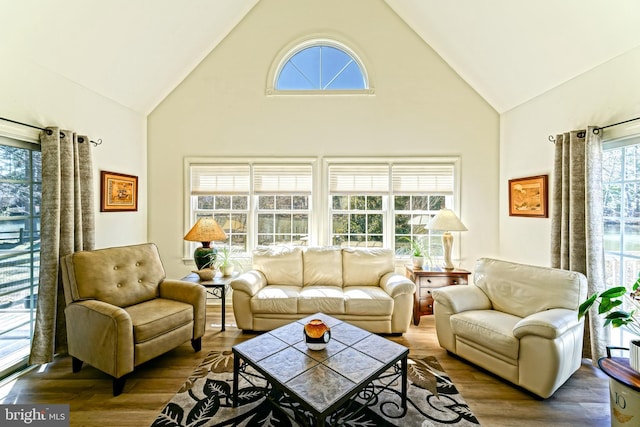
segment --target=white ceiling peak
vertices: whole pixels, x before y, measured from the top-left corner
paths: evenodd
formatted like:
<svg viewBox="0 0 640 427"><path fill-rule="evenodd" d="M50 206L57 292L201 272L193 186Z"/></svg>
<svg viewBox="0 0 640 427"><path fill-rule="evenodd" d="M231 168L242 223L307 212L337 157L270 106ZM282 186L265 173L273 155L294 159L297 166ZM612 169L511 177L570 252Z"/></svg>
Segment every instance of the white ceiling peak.
<svg viewBox="0 0 640 427"><path fill-rule="evenodd" d="M640 45L640 32L637 25L640 20L640 2L633 0L608 1L604 0L548 0L526 1L500 0L385 0L396 13L421 37L464 79L500 113L507 111L571 79Z"/></svg>
<svg viewBox="0 0 640 427"><path fill-rule="evenodd" d="M6 60L11 53L24 58L142 114L149 114L232 30L256 4L259 0L108 0L19 0L0 0L3 21L0 27L0 50ZM471 86L501 114L571 79L640 45L640 0L548 0L526 1L502 0L383 0Z"/></svg>

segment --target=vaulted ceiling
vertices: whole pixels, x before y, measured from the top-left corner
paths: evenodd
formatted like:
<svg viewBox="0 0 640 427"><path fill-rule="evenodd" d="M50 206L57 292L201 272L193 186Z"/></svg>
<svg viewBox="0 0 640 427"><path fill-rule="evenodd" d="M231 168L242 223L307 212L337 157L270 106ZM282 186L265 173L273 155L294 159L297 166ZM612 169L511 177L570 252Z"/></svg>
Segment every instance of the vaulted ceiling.
<svg viewBox="0 0 640 427"><path fill-rule="evenodd" d="M47 69L138 112L148 114L213 50L259 0L48 0L0 0L0 57L8 61L14 56ZM383 0L469 84L499 112L504 112L640 45L640 0L538 0L534 1L492 0Z"/></svg>

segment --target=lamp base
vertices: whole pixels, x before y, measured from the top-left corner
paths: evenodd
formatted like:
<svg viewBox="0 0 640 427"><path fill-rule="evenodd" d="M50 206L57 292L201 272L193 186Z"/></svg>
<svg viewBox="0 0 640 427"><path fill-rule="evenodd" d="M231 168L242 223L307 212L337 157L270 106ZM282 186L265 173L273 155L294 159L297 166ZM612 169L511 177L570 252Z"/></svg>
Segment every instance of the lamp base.
<svg viewBox="0 0 640 427"><path fill-rule="evenodd" d="M444 264L443 268L446 270L453 270L455 267L451 260L451 254L453 242L453 237L449 231L445 231L442 236L443 251L444 257Z"/></svg>
<svg viewBox="0 0 640 427"><path fill-rule="evenodd" d="M194 254L194 261L198 270L207 267L211 267L214 265L216 258L217 250L214 248L208 246L206 247L199 247L195 249Z"/></svg>

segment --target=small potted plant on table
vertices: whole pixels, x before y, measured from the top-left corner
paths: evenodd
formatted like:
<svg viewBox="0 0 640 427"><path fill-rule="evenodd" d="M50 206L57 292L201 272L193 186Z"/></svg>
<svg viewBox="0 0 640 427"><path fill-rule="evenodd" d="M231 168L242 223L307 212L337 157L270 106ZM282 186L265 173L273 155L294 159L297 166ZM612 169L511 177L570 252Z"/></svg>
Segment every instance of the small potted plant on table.
<svg viewBox="0 0 640 427"><path fill-rule="evenodd" d="M221 272L223 276L229 276L233 274L235 268L241 269L241 265L239 261L233 257L236 253L235 251L227 247L225 247L219 250L216 258L215 265Z"/></svg>
<svg viewBox="0 0 640 427"><path fill-rule="evenodd" d="M411 246L413 269L422 269L423 265L425 265L425 262L430 265L431 261L428 248L424 243L424 239L412 238L407 237L405 240L409 241Z"/></svg>

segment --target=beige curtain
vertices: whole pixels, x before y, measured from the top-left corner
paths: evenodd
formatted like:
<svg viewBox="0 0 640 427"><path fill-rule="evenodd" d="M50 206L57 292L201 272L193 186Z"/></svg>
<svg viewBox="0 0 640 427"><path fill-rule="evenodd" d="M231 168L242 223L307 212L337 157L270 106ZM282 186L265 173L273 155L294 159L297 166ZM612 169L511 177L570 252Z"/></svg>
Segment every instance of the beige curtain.
<svg viewBox="0 0 640 427"><path fill-rule="evenodd" d="M40 136L42 160L42 190L40 266L36 320L29 364L40 364L52 361L55 354L67 352L67 339L64 312L65 303L59 268L60 257L81 250L89 250L94 248L95 222L93 187L93 178L90 139L85 136L76 136L73 132L53 127L44 130Z"/></svg>
<svg viewBox="0 0 640 427"><path fill-rule="evenodd" d="M572 131L556 136L552 202L551 259L553 267L576 271L585 274L588 280L588 295L605 290L604 271L602 167L602 145L600 135L594 132L595 127L590 127L585 131ZM583 349L583 357L591 358L594 363L600 358L605 356L608 339L607 330L603 327L604 319L597 314L597 308L593 307L586 319Z"/></svg>

